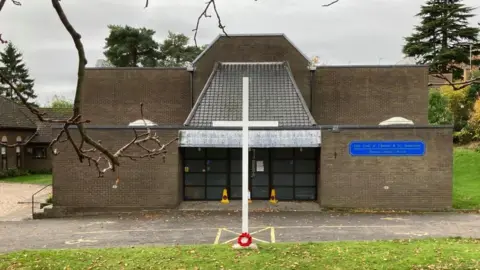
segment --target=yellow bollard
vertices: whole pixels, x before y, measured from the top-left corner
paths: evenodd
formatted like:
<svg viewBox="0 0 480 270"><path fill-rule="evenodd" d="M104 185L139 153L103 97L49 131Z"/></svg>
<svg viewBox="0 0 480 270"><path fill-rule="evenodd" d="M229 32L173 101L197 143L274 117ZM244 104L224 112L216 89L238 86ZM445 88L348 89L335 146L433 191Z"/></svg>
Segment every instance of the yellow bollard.
<svg viewBox="0 0 480 270"><path fill-rule="evenodd" d="M275 204L279 201L276 199L276 194L275 189L272 189L270 199L270 203Z"/></svg>
<svg viewBox="0 0 480 270"><path fill-rule="evenodd" d="M221 203L224 204L229 204L228 194L227 193L227 189L224 189L223 191Z"/></svg>

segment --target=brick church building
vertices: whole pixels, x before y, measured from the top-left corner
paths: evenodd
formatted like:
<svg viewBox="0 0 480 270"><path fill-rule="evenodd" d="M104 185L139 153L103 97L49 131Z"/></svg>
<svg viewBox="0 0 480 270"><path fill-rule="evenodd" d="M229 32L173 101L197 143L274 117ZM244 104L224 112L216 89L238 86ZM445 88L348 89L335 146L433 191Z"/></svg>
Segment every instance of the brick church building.
<svg viewBox="0 0 480 270"><path fill-rule="evenodd" d="M227 189L230 200L241 199L241 131L211 126L213 121L241 120L242 96L242 76L250 77L250 120L278 121L278 128L254 128L250 133L250 188L252 200L268 200L271 190L275 188L278 201L315 201L322 207L347 207L421 209L450 209L452 202L452 127L430 126L427 119L428 97L428 66L312 66L308 58L283 34L218 36L190 66L185 68L87 68L82 99L83 118L93 120L88 126L88 133L112 151L132 140L133 133L128 124L140 119L139 104L143 102L146 119L156 124L151 128L166 141L179 137L178 143L170 146L165 162L160 158L135 161L123 159L117 173L106 173L105 178L99 178L95 168L80 163L72 147L67 144L58 145L60 154L53 159L53 211L62 212L83 209L137 209L176 208L182 201L197 200L220 201L223 189ZM111 188L117 177L121 180L117 188ZM394 119L405 121L395 125Z"/></svg>

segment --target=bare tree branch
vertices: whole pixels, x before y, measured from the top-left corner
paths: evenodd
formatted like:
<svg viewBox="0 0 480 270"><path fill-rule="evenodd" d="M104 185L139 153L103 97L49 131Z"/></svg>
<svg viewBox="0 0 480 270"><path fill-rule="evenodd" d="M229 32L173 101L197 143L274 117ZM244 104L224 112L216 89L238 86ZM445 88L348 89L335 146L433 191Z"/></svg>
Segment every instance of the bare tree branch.
<svg viewBox="0 0 480 270"><path fill-rule="evenodd" d="M217 9L215 0L210 0L206 2L206 5L203 11L199 16L197 19L196 27L192 30L195 34L194 35L194 40L195 46L198 46L197 41L197 36L199 28L200 20L201 22L202 17L209 18L212 16L207 14L208 11L211 5L212 7L213 5L213 9L218 21L218 26L227 37L228 37L228 35L225 30L226 25L225 27L222 23L221 18L219 14Z"/></svg>
<svg viewBox="0 0 480 270"><path fill-rule="evenodd" d="M127 158L134 160L144 158L152 158L159 155L163 155L164 160L167 147L179 138L175 138L165 144L162 144L159 136L155 133L152 134L151 129L147 127L147 132L140 135L133 129L135 135L133 139L125 145L121 147L115 152L110 152L98 141L93 140L87 133L83 123L88 123L91 121L82 119L81 109L82 105L81 94L85 73L85 67L87 63L85 52L81 39L81 35L76 31L69 21L60 3L60 0L51 0L52 5L55 10L60 21L71 37L74 43L78 56L77 82L74 102L73 107L73 115L68 119L55 119L46 117L44 113L29 104L21 92L18 86L9 80L6 75L0 72L0 82L8 85L20 99L22 104L41 122L63 124L62 128L58 135L50 142L49 147L54 155L58 155L59 151L53 147L58 143L69 142L73 148L81 162L87 160L89 165L94 164L101 178L108 171L115 171L116 167L120 165L119 158ZM36 133L24 141L13 144L1 143L0 145L8 147L14 147L28 144L38 134ZM70 132L71 126L76 126L80 135L80 143L76 143ZM126 151L135 146L145 154L127 154ZM143 145L151 140L158 146L151 149ZM146 123L143 111L143 104L141 104L140 109L142 120ZM0 0L0 12L6 1L7 0ZM16 0L11 0L16 6L21 4ZM91 148L85 150L84 145L89 145ZM146 0L146 7L148 7L148 0Z"/></svg>
<svg viewBox="0 0 480 270"><path fill-rule="evenodd" d="M480 78L474 77L470 79L458 82L455 82L449 79L440 69L436 68L435 67L431 73L429 74L433 76L433 77L438 78L444 81L443 83L428 83L428 86L440 86L447 85L451 86L454 91L460 90L471 85L476 83L480 83ZM455 67L455 64L451 63L453 64L449 64L449 67Z"/></svg>
<svg viewBox="0 0 480 270"><path fill-rule="evenodd" d="M73 40L78 56L77 82L74 102L73 107L73 115L68 119L56 119L44 117L46 115L30 105L17 86L12 83L5 75L0 72L0 82L5 83L11 88L20 99L23 105L41 122L63 124L62 128L58 135L51 142L49 146L55 156L60 153L53 147L58 143L69 142L75 150L80 162L87 160L90 166L93 162L101 178L106 171L115 171L116 166L120 166L119 158L128 158L132 160L147 158L152 158L161 154L165 160L166 148L179 138L175 138L163 145L157 133L153 133L146 123L143 111L143 103L140 107L140 113L145 125L147 131L139 135L135 129L133 129L134 135L133 139L113 153L109 151L98 141L93 140L87 133L83 123L88 123L91 121L82 119L81 109L82 105L81 96L85 73L85 67L87 62L81 36L70 23L60 3L60 0L51 0L52 5L56 12L62 24ZM216 4L215 0L208 0L204 9L198 18L194 32L194 42L197 47L197 36L201 19L211 17L208 13L210 7L212 7L218 22L218 26L227 37L229 37L222 22ZM80 135L80 142L78 145L74 140L70 132L70 126L76 126ZM4 146L12 147L24 145L31 141L38 134L36 133L24 141L13 144L0 143ZM145 154L127 154L126 151L134 146ZM148 142L152 142L157 146L150 149L144 145ZM7 0L0 0L0 11L2 10ZM15 5L21 5L21 2L17 0L10 0ZM322 6L330 6L340 1L335 0L330 3ZM145 8L149 7L149 0L145 0ZM2 38L0 33L0 42L6 43ZM84 145L92 147L85 150ZM106 162L106 166L102 166L102 162ZM99 154L93 157L94 152Z"/></svg>
<svg viewBox="0 0 480 270"><path fill-rule="evenodd" d="M460 82L453 82L446 77L443 73L439 73L437 74L433 74L431 75L435 77L444 80L446 83L447 84L452 87L454 91L460 90L465 88L466 87L475 83L480 83L480 78L475 78L468 80ZM432 86L438 86L445 85L445 83L430 83L427 85Z"/></svg>
<svg viewBox="0 0 480 270"><path fill-rule="evenodd" d="M339 2L341 0L335 0L327 4L321 5L324 7L328 7Z"/></svg>

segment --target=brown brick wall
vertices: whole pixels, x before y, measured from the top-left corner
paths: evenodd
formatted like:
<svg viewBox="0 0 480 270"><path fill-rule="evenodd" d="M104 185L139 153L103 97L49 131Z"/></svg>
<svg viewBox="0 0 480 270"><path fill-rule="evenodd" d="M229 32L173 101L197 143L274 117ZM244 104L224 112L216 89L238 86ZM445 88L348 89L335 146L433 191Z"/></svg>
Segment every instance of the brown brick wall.
<svg viewBox="0 0 480 270"><path fill-rule="evenodd" d="M310 106L310 72L308 69L308 61L284 36L232 36L228 37L221 37L199 60L195 65L193 93L195 102L203 89L208 78L212 72L215 62L251 62L255 61L260 62L273 62L288 61L296 82L308 106Z"/></svg>
<svg viewBox="0 0 480 270"><path fill-rule="evenodd" d="M318 124L325 125L377 125L381 122L392 117L400 116L412 120L416 125L428 124L428 67L355 67L319 67L316 71L312 114Z"/></svg>
<svg viewBox="0 0 480 270"><path fill-rule="evenodd" d="M437 209L452 208L452 171L453 153L452 130L447 128L429 129L416 128L417 129L373 129L365 130L359 129L341 130L338 134L322 129L321 170L319 193L319 201L322 207L385 208L414 209ZM354 140L423 140L426 145L426 155L421 157L352 157L349 153L349 143ZM383 189L386 185L390 189Z"/></svg>
<svg viewBox="0 0 480 270"><path fill-rule="evenodd" d="M132 161L128 159L121 159L121 165L118 169L118 174L121 179L117 189L112 188L116 179L116 173L107 172L103 178L99 178L95 167L89 167L87 162L80 163L72 148L68 143L59 145L60 154L54 157L53 172L54 170L53 189L54 205L62 207L85 208L129 207L146 208L165 208L176 207L182 198L181 180L182 176L179 165L180 160L177 142L171 145L164 164L161 157ZM132 130L120 129L89 129L89 134L95 139L100 139L109 150L117 149L133 138ZM157 134L166 142L178 136L178 130L158 130ZM77 133L74 129L75 139L79 138Z"/></svg>
<svg viewBox="0 0 480 270"><path fill-rule="evenodd" d="M17 159L16 148L14 147L7 148L7 165L9 169L17 169L37 171L42 170L50 170L52 166L51 154L47 151L47 159L37 159L30 153L26 151L28 148L32 148L36 146L48 146L48 144L44 145L30 143L26 146L21 146L21 165L19 169L17 166ZM24 140L32 135L34 131L18 130L0 130L0 140L3 136L7 136L8 143L12 144L16 143L16 139L18 135ZM2 168L0 162L0 171Z"/></svg>
<svg viewBox="0 0 480 270"><path fill-rule="evenodd" d="M116 69L87 69L83 89L83 110L84 118L92 120L92 125L125 125L140 118L140 102L144 103L145 118L160 124L182 124L190 111L190 74L184 69L150 69L136 68L129 69L120 68Z"/></svg>

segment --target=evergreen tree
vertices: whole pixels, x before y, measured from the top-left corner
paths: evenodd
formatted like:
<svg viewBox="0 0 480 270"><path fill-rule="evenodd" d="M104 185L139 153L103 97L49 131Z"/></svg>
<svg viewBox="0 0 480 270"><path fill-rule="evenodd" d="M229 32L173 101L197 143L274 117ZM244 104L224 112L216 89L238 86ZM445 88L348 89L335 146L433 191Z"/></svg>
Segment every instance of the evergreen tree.
<svg viewBox="0 0 480 270"><path fill-rule="evenodd" d="M109 36L105 39L106 41L104 54L108 61L117 67L139 67L137 66L149 67L156 66L156 63L159 57L158 49L159 45L154 39L155 31L147 28L136 28L128 26L108 25L110 31Z"/></svg>
<svg viewBox="0 0 480 270"><path fill-rule="evenodd" d="M160 58L158 62L158 66L165 67L180 67L185 66L187 62L192 62L206 47L206 45L199 47L193 45L189 45L189 38L183 34L178 34L169 31L168 36L160 46Z"/></svg>
<svg viewBox="0 0 480 270"><path fill-rule="evenodd" d="M421 18L421 24L416 26L413 34L405 39L406 43L403 49L403 53L409 57L414 57L418 64L430 64L431 73L439 72L444 73L453 73L455 80L462 76L462 71L459 65L469 63L469 44L474 44L474 48L478 48L478 38L479 28L469 26L468 19L476 15L472 13L476 8L468 7L460 0L428 0L425 4L421 6L421 10L416 16ZM479 53L474 51L473 56Z"/></svg>
<svg viewBox="0 0 480 270"><path fill-rule="evenodd" d="M23 57L21 52L10 42L9 42L4 51L0 53L0 60L1 64L0 71L8 80L18 87L18 89L23 95L31 105L36 105L32 100L37 97L35 94L33 89L34 85L34 80L30 78L28 69L23 61ZM9 85L4 82L0 82L0 95L8 98L20 104L21 100L9 86Z"/></svg>

